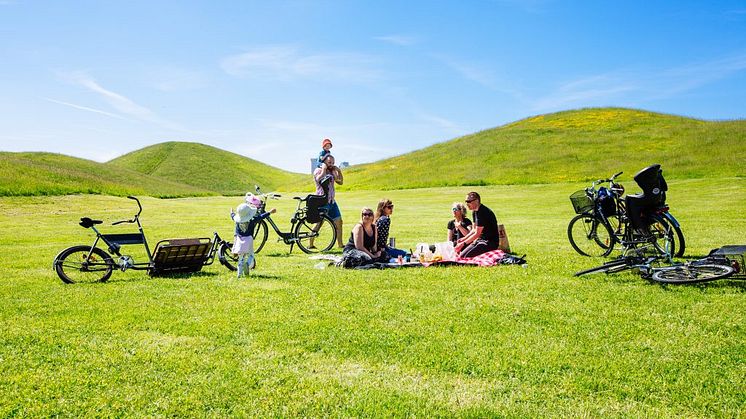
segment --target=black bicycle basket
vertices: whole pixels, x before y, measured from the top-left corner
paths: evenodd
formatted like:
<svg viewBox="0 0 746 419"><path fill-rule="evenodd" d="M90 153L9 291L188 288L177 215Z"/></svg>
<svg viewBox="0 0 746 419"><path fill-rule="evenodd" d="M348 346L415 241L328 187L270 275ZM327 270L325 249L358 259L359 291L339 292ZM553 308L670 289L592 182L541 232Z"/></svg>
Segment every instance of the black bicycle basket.
<svg viewBox="0 0 746 419"><path fill-rule="evenodd" d="M580 214L591 211L594 206L592 199L588 195L585 189L574 192L574 193L570 195L570 200L576 213Z"/></svg>

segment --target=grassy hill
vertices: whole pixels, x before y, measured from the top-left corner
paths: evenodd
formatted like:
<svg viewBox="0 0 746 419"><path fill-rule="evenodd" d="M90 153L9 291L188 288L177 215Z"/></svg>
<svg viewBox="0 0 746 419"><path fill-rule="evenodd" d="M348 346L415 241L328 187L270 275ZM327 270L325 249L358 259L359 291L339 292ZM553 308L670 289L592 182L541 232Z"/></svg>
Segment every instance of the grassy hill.
<svg viewBox="0 0 746 419"><path fill-rule="evenodd" d="M20 153L0 152L0 196L19 196L85 194L100 194L122 196L131 194L164 197L214 195L215 193L204 189L150 176L131 170L83 159L52 153Z"/></svg>
<svg viewBox="0 0 746 419"><path fill-rule="evenodd" d="M396 157L347 169L344 189L390 189L466 185L546 183L586 180L610 175L617 171L624 171L627 180L638 170L652 163L661 163L668 178L689 178L746 176L746 166L743 159L746 154L746 120L711 122L676 116L619 108L594 108L540 115L438 144Z"/></svg>
<svg viewBox="0 0 746 419"><path fill-rule="evenodd" d="M746 120L712 122L636 110L613 108L594 108L540 115L438 144L396 157L346 169L344 190L382 190L448 186L501 184L529 184L586 181L624 170L622 181L628 182L636 171L652 163L661 163L669 179L744 177L746 173L743 157L746 153ZM218 194L227 195L242 194L258 183L265 190L313 190L311 179L308 175L287 172L243 156L198 143L166 142L132 152L104 164L62 155L46 153L0 153L0 196L17 195L54 195L85 193L119 195L136 194L163 197Z"/></svg>
<svg viewBox="0 0 746 419"><path fill-rule="evenodd" d="M198 143L176 142L167 142L150 146L127 154L110 161L106 165L130 169L148 175L181 183L227 195L243 194L257 184L266 190L282 189L283 185L294 184L304 179L308 182L308 176L288 172L240 155Z"/></svg>

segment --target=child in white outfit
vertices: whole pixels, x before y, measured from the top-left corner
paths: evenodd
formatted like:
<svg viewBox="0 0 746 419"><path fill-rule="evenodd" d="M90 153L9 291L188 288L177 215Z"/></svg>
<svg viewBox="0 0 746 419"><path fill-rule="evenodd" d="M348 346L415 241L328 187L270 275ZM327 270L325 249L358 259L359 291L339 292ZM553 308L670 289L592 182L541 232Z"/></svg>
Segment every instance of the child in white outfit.
<svg viewBox="0 0 746 419"><path fill-rule="evenodd" d="M236 212L231 211L231 218L236 223L234 237L234 242L232 252L238 255L237 278L249 275L250 271L255 265L255 259L253 247L253 235L257 222L275 212L275 209L257 216L257 207L248 203L242 203L236 208Z"/></svg>

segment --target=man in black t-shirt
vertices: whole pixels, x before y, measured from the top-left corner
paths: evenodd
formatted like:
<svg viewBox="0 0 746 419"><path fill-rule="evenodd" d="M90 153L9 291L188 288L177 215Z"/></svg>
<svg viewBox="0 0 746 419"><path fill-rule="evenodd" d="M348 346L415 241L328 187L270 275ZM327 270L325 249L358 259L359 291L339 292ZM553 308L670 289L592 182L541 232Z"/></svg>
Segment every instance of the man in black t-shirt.
<svg viewBox="0 0 746 419"><path fill-rule="evenodd" d="M476 192L469 192L465 201L469 209L473 211L473 228L466 236L458 240L455 250L460 257L467 258L473 257L489 251L496 250L499 246L498 224L494 213L487 207L481 204L481 196Z"/></svg>

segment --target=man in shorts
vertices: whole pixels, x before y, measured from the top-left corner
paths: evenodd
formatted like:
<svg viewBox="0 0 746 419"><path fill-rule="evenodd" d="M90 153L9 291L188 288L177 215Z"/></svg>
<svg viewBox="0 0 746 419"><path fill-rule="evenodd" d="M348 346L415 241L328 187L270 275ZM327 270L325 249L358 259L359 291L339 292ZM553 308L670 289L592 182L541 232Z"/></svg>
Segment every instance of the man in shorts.
<svg viewBox="0 0 746 419"><path fill-rule="evenodd" d="M327 154L323 159L322 163L314 170L314 178L316 186L316 195L326 195L329 203L323 207L327 209L327 215L331 218L335 225L337 234L336 238L338 247L340 248L344 247L342 236L342 217L339 207L336 202L334 184L343 184L343 176L341 171L335 164L335 159L331 154Z"/></svg>

